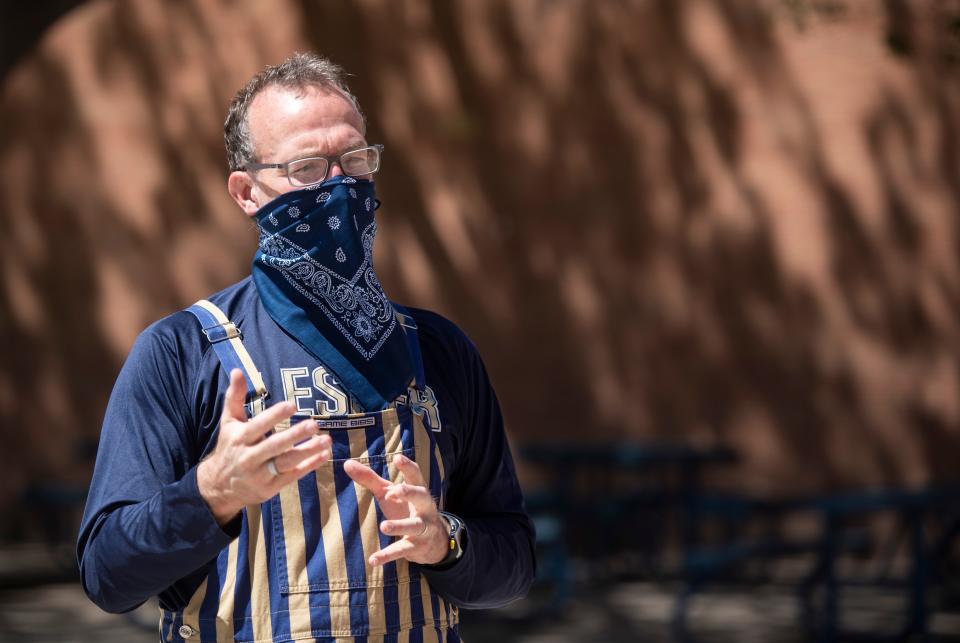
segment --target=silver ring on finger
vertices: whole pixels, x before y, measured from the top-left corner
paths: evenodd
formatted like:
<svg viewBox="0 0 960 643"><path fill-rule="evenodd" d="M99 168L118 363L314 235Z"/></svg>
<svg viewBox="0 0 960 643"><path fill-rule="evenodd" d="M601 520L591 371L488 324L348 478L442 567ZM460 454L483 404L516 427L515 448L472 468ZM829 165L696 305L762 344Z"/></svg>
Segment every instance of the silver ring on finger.
<svg viewBox="0 0 960 643"><path fill-rule="evenodd" d="M280 474L276 466L275 458L270 458L266 463L266 467L267 469L273 477L277 477Z"/></svg>

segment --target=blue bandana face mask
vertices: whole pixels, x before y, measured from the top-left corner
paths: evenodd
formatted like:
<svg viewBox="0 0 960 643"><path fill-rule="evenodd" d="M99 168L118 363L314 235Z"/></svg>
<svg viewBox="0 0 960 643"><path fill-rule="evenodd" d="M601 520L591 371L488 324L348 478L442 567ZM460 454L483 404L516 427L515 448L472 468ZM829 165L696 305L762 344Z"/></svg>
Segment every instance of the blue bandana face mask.
<svg viewBox="0 0 960 643"><path fill-rule="evenodd" d="M372 181L339 176L309 188L286 193L262 207L255 217L261 233L253 264L253 278L267 313L288 333L332 371L366 411L380 410L406 391L414 372L402 329L374 271L372 254L376 228L374 211L378 206Z"/></svg>

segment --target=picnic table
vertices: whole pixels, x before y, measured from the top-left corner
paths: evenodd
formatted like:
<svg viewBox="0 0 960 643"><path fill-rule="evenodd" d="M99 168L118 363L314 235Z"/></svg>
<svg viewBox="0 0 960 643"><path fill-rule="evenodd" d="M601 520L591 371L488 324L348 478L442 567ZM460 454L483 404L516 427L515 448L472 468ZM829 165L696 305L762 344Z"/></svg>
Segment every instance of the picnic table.
<svg viewBox="0 0 960 643"><path fill-rule="evenodd" d="M649 571L658 575L662 573L664 552L672 537L680 541L683 552L696 546L700 539L699 499L703 491L703 472L708 467L736 462L736 452L725 446L700 447L683 443L655 441L647 442L620 441L601 444L559 443L527 445L519 450L521 458L545 472L548 483L539 491L527 495L527 504L537 529L541 555L541 577L555 588L553 606L560 607L573 591L568 552L571 544L588 557L602 557L623 549L639 550Z"/></svg>
<svg viewBox="0 0 960 643"><path fill-rule="evenodd" d="M705 584L741 569L745 564L791 556L805 556L812 561L810 571L797 587L805 625L821 642L851 639L877 641L927 638L930 586L944 580L950 556L960 533L960 484L847 490L810 496L756 498L745 494L713 492L704 485L704 470L737 462L736 452L723 445L703 447L679 443L651 442L618 442L603 444L530 444L518 450L526 462L544 470L548 483L541 492L530 494L528 505L538 527L538 539L543 547L545 580L557 586L554 601L559 605L573 592L568 561L571 542L589 555L610 552L622 544L646 550L653 574L660 573L659 563L672 540L679 544L680 576L684 581L674 607L675 630L680 640L686 640L686 618L690 601ZM850 632L841 627L841 603L845 589L857 585L889 588L905 594L907 606L899 630L892 632ZM847 554L868 555L881 559L891 559L898 549L907 553L908 571L896 578L888 569L869 578L845 578L838 572L838 560ZM893 516L901 527L894 543L880 548L863 518L884 513ZM815 518L816 532L800 537L781 530L787 519L801 513ZM726 539L718 543L704 538L707 524L728 526ZM745 525L762 522L766 530L760 535L745 532Z"/></svg>

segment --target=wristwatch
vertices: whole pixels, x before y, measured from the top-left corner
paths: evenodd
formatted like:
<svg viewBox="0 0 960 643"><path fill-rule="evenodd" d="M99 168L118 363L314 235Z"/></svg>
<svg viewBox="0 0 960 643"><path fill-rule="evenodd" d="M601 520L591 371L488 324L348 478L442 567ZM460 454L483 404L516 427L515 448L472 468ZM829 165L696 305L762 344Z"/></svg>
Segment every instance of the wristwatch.
<svg viewBox="0 0 960 643"><path fill-rule="evenodd" d="M449 526L449 548L446 557L435 565L441 566L448 564L460 559L462 557L466 543L466 531L464 522L458 517L448 512L441 511L440 514L447 522Z"/></svg>

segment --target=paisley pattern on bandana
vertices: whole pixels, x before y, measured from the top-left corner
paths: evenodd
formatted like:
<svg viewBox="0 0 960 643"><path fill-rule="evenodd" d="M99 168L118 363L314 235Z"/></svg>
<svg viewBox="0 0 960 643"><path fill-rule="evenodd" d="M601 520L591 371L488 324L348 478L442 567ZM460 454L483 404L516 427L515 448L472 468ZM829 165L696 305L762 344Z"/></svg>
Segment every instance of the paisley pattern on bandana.
<svg viewBox="0 0 960 643"><path fill-rule="evenodd" d="M374 272L372 252L377 229L374 214L377 204L373 181L336 177L315 186L283 194L261 208L255 217L261 233L252 267L253 277L264 308L280 327L324 363L366 411L380 410L405 391L414 371L403 328L398 324L393 307Z"/></svg>
<svg viewBox="0 0 960 643"><path fill-rule="evenodd" d="M372 251L376 230L376 223L371 221L361 234L364 260L354 274L345 276L315 260L305 248L280 234L264 235L260 242L260 262L281 272L291 286L324 312L327 317L364 359L369 360L375 355L396 325L394 310L373 270ZM339 247L333 255L338 263L347 263L347 258L343 249Z"/></svg>

